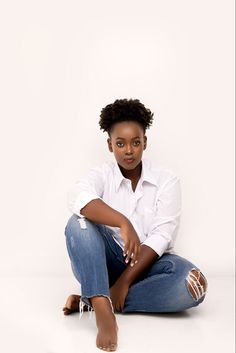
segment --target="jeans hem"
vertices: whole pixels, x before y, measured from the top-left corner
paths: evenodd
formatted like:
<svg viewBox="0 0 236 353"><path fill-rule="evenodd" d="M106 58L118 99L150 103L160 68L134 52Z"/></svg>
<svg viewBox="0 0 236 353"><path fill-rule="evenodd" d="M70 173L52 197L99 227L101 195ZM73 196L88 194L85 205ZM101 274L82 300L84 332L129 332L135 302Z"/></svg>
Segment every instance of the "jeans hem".
<svg viewBox="0 0 236 353"><path fill-rule="evenodd" d="M83 309L84 305L87 305L88 307L88 311L90 311L90 320L92 317L92 313L94 310L92 305L91 304L90 300L87 299L97 296L102 296L108 298L109 301L112 309L112 313L115 314L114 311L113 305L111 299L108 295L100 294L96 294L89 296L81 295L80 302L80 315L79 319L81 319L82 316L84 311Z"/></svg>

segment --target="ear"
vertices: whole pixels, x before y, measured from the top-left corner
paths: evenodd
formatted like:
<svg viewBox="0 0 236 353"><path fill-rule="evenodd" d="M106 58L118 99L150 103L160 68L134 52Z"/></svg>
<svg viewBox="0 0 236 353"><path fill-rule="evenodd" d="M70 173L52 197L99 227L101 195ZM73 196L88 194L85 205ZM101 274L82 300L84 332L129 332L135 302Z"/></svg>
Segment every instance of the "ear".
<svg viewBox="0 0 236 353"><path fill-rule="evenodd" d="M143 149L145 150L147 146L147 137L148 136L144 135L144 148Z"/></svg>
<svg viewBox="0 0 236 353"><path fill-rule="evenodd" d="M109 151L112 152L113 152L111 141L111 139L109 138L107 139L108 147Z"/></svg>

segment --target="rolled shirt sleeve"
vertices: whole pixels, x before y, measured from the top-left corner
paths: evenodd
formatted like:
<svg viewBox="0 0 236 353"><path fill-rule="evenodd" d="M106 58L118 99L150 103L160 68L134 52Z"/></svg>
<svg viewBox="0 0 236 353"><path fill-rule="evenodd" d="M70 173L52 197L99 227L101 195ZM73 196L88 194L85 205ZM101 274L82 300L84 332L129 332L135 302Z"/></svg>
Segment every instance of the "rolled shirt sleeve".
<svg viewBox="0 0 236 353"><path fill-rule="evenodd" d="M82 208L86 206L91 200L96 199L101 199L102 201L102 197L104 190L104 184L102 168L91 168L87 176L78 180L77 181L68 192L67 196L67 200L68 208L71 212L81 217L82 218L86 218L80 212Z"/></svg>
<svg viewBox="0 0 236 353"><path fill-rule="evenodd" d="M174 245L180 223L181 207L181 189L179 177L175 176L167 180L161 188L157 201L156 213L152 223L150 226L149 231L147 237L142 244L146 245L150 247L161 257L166 250L174 247Z"/></svg>

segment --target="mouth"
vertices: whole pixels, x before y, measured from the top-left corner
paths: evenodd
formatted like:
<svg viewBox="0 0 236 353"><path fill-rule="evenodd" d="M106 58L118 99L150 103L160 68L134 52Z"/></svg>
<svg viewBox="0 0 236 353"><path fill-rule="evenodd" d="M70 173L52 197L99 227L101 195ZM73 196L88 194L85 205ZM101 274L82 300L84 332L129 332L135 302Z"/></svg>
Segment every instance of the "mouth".
<svg viewBox="0 0 236 353"><path fill-rule="evenodd" d="M124 161L128 164L130 164L134 162L134 158L130 158L128 159L124 159Z"/></svg>

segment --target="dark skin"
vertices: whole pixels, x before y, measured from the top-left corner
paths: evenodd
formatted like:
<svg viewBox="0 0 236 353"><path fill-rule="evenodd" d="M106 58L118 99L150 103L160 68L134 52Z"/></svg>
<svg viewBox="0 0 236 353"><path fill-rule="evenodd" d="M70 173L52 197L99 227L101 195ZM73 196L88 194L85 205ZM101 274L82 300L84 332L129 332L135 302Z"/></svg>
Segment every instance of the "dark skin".
<svg viewBox="0 0 236 353"><path fill-rule="evenodd" d="M141 245L138 235L129 220L123 215L104 203L100 200L93 200L84 207L80 212L87 218L103 224L109 219L109 225L119 227L122 236L125 241L124 254L126 257L127 266L115 283L110 289L110 297L113 305L114 311L122 311L130 287L159 257L156 252L146 245ZM121 172L125 178L130 179L130 186L135 193L137 184L140 178L142 165L141 161L143 152L146 148L147 138L144 134L142 127L138 123L125 121L114 125L110 136L107 140L109 151L114 153ZM117 348L117 335L118 327L108 299L102 296L93 296L90 300L95 312L98 331L96 342L97 347L106 351L115 351ZM75 311L79 311L79 305L80 295L71 295L67 300L65 307L63 309L65 316ZM196 270L192 270L195 276L198 276L201 284L206 288L204 280ZM133 161L129 164L124 160L132 157ZM194 291L189 287L190 292L194 297Z"/></svg>
<svg viewBox="0 0 236 353"><path fill-rule="evenodd" d="M133 283L135 281L139 278L141 274L155 262L159 257L157 253L149 247L145 245L141 245L141 249L140 253L139 260L133 267L129 266L125 269L121 275L112 287L110 287L110 294L114 310L118 311L122 311L123 309L126 297L128 294L129 288ZM66 310L65 314L69 314L73 311L77 311L79 304L79 300L78 296L74 296L73 300L72 302L75 310L73 308Z"/></svg>
<svg viewBox="0 0 236 353"><path fill-rule="evenodd" d="M111 226L120 226L121 234L125 240L125 244L124 253L126 257L127 266L115 283L110 289L110 295L114 310L118 311L122 311L130 286L160 257L157 253L149 247L145 245L141 245L138 236L129 220L115 210L111 208L100 200L93 200L84 207L80 212L87 218L104 224L109 219ZM147 138L144 134L142 127L138 123L125 121L125 122L114 124L110 137L107 139L109 151L114 153L120 169L123 176L131 181L131 187L134 193L141 174L141 165L142 154L146 147ZM96 320L98 328L98 333L96 341L97 347L106 351L114 351L117 347L117 333L118 327L108 299L101 296L95 296L90 299L96 315ZM65 315L79 310L79 302L80 296L76 295L71 295L67 300L65 307L63 309ZM124 160L129 157L135 160L129 164ZM200 283L206 286L203 277L200 277ZM196 270L191 271L197 276L199 275ZM194 291L189 287L190 291L194 297Z"/></svg>
<svg viewBox="0 0 236 353"><path fill-rule="evenodd" d="M142 127L138 124L134 122L127 122L123 123L119 123L115 124L112 133L112 137L107 140L109 149L112 153L113 151L123 176L131 180L132 188L134 192L141 174L141 161L143 150L146 150L147 138L143 133ZM140 276L146 270L159 258L159 255L151 248L145 245L140 245L140 249L138 259L138 261L131 265L126 268L116 282L110 289L112 303L114 308L118 311L122 311L129 288ZM128 168L124 163L124 156L134 157L136 163L134 164L133 168ZM204 287L204 291L206 288L206 284L203 278L200 275L200 282ZM192 288L188 285L191 294L195 297L195 294ZM127 262L129 262L132 254L128 254L126 258ZM198 274L196 270L191 271L197 276ZM135 139L133 138L140 135L140 138ZM118 139L121 135L124 139ZM126 249L124 249L124 254L126 253ZM141 143L134 143L139 141Z"/></svg>
<svg viewBox="0 0 236 353"><path fill-rule="evenodd" d="M141 246L139 238L132 225L129 220L122 215L119 215L109 207L103 204L98 204L105 211L100 214L92 208L95 203L99 202L99 200L94 200L83 208L80 212L91 220L95 217L101 220L105 214L110 215L108 218L120 221L120 227L122 236L126 239L124 250L124 256L126 256L127 267L123 272L116 282L110 289L110 295L114 310L119 311L123 309L124 303L130 286L159 256L149 247L145 245ZM131 181L130 185L134 193L138 182L140 178L142 165L141 161L143 152L146 148L147 138L144 133L142 126L136 122L132 121L127 121L114 124L108 140L107 140L109 151L114 153L118 165L123 176ZM118 327L114 318L111 314L111 308L107 298L98 296L89 298L95 311L98 330L98 334L96 343L99 348L108 351L116 350L117 344L117 331ZM78 311L79 303L79 296L75 295L71 295L68 299L64 308L64 314L67 315L74 311ZM132 163L128 163L124 160L128 158L133 158Z"/></svg>
<svg viewBox="0 0 236 353"><path fill-rule="evenodd" d="M154 250L149 247L145 245L141 245L141 249L139 257L139 261L132 267L128 265L121 275L115 283L110 289L111 298L113 305L114 309L118 311L122 311L123 309L126 297L128 294L129 288L133 282L137 280L143 272L151 266L159 257L159 256Z"/></svg>
<svg viewBox="0 0 236 353"><path fill-rule="evenodd" d="M136 185L135 184L139 180L141 173L141 161L143 152L146 148L147 144L147 138L145 134L141 125L136 122L130 121L130 122L127 121L123 122L114 124L110 133L110 137L107 139L108 147L109 151L114 153L115 158L124 177L131 180L132 184ZM135 161L131 164L127 164L124 160L128 158L133 158Z"/></svg>
<svg viewBox="0 0 236 353"><path fill-rule="evenodd" d="M109 151L114 153L117 162L121 172L124 177L131 180L132 189L135 193L136 186L141 175L141 161L143 152L146 148L147 144L147 138L144 134L143 128L136 122L131 121L129 122L123 122L115 124L111 132L111 136L107 139ZM110 289L111 298L114 308L118 311L122 311L129 288L133 282L137 280L143 272L153 264L160 256L151 248L145 245L140 245L138 262L134 264L134 266L128 266L123 272L114 285ZM126 158L134 158L134 163L127 165L124 160ZM132 259L131 254L127 254L126 259L127 263ZM126 254L126 249L124 249L124 254Z"/></svg>

